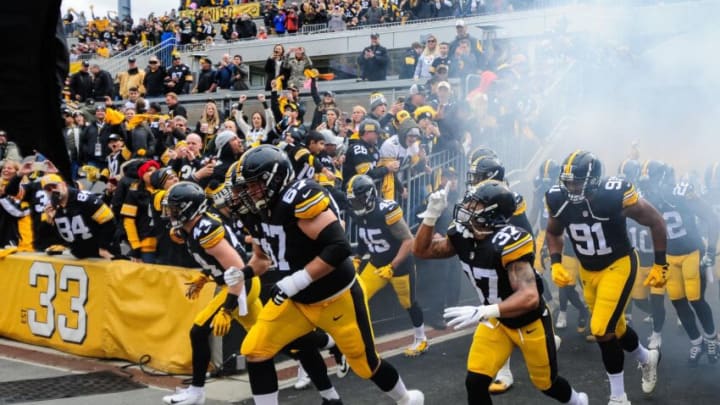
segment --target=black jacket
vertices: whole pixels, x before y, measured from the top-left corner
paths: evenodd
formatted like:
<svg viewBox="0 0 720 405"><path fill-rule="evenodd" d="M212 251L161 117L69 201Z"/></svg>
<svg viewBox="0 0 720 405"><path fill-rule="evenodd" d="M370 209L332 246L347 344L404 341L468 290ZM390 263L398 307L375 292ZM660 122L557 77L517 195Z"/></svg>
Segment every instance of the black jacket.
<svg viewBox="0 0 720 405"><path fill-rule="evenodd" d="M84 101L92 98L93 88L93 80L91 76L88 72L84 71L79 71L72 75L70 84L71 96L73 100ZM76 99L78 95L80 98Z"/></svg>
<svg viewBox="0 0 720 405"><path fill-rule="evenodd" d="M363 49L357 60L358 65L360 66L362 78L371 81L377 81L386 80L388 63L389 59L387 49L380 45L375 46L369 46ZM375 53L373 57L366 59L364 56L366 51L371 50Z"/></svg>
<svg viewBox="0 0 720 405"><path fill-rule="evenodd" d="M146 97L160 97L164 94L165 86L165 78L167 75L165 68L163 66L159 66L159 68L154 72L149 69L149 68L145 70L144 86L146 90Z"/></svg>
<svg viewBox="0 0 720 405"><path fill-rule="evenodd" d="M110 151L107 145L110 134L115 133L123 136L122 129L118 126L116 126L105 124L100 129L96 122L85 127L80 137L80 142L81 146L80 151L81 155L79 160L83 163L86 163L91 160L100 162L102 164L106 163L106 158ZM96 146L99 142L100 153L98 157L95 153Z"/></svg>
<svg viewBox="0 0 720 405"><path fill-rule="evenodd" d="M104 70L100 70L97 75L94 76L93 83L93 98L97 101L103 101L106 96L112 97L114 92L113 80L109 72Z"/></svg>

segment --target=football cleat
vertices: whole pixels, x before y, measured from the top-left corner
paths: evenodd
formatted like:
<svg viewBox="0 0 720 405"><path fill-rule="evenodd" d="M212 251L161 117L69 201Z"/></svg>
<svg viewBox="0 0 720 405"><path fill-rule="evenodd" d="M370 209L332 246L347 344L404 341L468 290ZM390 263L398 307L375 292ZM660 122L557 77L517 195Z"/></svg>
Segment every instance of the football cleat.
<svg viewBox="0 0 720 405"><path fill-rule="evenodd" d="M703 351L702 344L697 344L699 345L691 345L691 347L689 351L689 355L688 362L691 368L692 367L697 367L698 364Z"/></svg>
<svg viewBox="0 0 720 405"><path fill-rule="evenodd" d="M704 339L704 348L708 358L709 363L712 364L718 363L717 362L720 357L718 342L715 337L714 339Z"/></svg>
<svg viewBox="0 0 720 405"><path fill-rule="evenodd" d="M163 403L171 405L203 405L205 402L205 392L203 388L190 386L186 388L176 389L175 394L164 396L163 399Z"/></svg>
<svg viewBox="0 0 720 405"><path fill-rule="evenodd" d="M342 354L340 363L337 365L336 376L339 378L344 378L349 372L350 368L347 362L346 356Z"/></svg>
<svg viewBox="0 0 720 405"><path fill-rule="evenodd" d="M321 405L343 405L342 401L339 399L327 399L323 398Z"/></svg>
<svg viewBox="0 0 720 405"><path fill-rule="evenodd" d="M494 380L489 387L489 392L494 395L503 393L509 390L512 386L514 382L513 376L510 367L508 359L498 372Z"/></svg>
<svg viewBox="0 0 720 405"><path fill-rule="evenodd" d="M559 350L562 342L562 338L560 336L556 335L554 335L554 343L557 351Z"/></svg>
<svg viewBox="0 0 720 405"><path fill-rule="evenodd" d="M407 357L416 357L421 355L427 351L429 346L426 339L415 339L412 345L405 349L404 354Z"/></svg>
<svg viewBox="0 0 720 405"><path fill-rule="evenodd" d="M608 405L631 405L631 403L627 398L627 396L624 392L623 395L618 397L615 397L611 396Z"/></svg>
<svg viewBox="0 0 720 405"><path fill-rule="evenodd" d="M648 344L647 348L652 350L653 349L660 349L660 348L662 344L662 336L661 334L656 332L652 332L651 336L648 339Z"/></svg>
<svg viewBox="0 0 720 405"><path fill-rule="evenodd" d="M581 393L578 393L578 403L581 405L588 405L589 403L589 399L587 394L583 392L579 392Z"/></svg>
<svg viewBox="0 0 720 405"><path fill-rule="evenodd" d="M641 369L642 375L642 388L643 392L647 394L652 393L655 388L657 381L657 373L658 365L661 359L661 354L659 350L655 349L649 351L648 360L648 364L640 364L637 366Z"/></svg>
<svg viewBox="0 0 720 405"><path fill-rule="evenodd" d="M556 322L555 327L558 329L565 329L567 326L567 315L566 311L559 311L558 313Z"/></svg>
<svg viewBox="0 0 720 405"><path fill-rule="evenodd" d="M298 366L298 372L297 379L294 385L293 386L294 389L299 390L303 390L309 387L311 380L308 375L307 373L302 366Z"/></svg>
<svg viewBox="0 0 720 405"><path fill-rule="evenodd" d="M421 391L417 390L408 390L406 396L397 402L397 405L424 405L424 395Z"/></svg>

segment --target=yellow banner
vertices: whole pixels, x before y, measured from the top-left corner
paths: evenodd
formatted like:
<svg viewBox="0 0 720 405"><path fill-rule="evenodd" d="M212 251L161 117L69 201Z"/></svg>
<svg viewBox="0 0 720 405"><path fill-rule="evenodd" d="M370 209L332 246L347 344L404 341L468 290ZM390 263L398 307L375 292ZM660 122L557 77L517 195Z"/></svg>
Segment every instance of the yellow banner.
<svg viewBox="0 0 720 405"><path fill-rule="evenodd" d="M101 358L117 358L135 362L146 354L151 356L150 367L167 372L188 374L192 371L189 333L194 317L211 299L215 285L206 286L198 300L190 301L184 297L186 285L196 270L156 265L152 266L124 261L76 260L61 256L54 257L36 254L14 254L0 261L0 285L5 285L3 303L0 307L0 335L27 343L44 346L79 355Z"/></svg>
<svg viewBox="0 0 720 405"><path fill-rule="evenodd" d="M193 17L198 10L203 12L211 16L212 21L217 21L226 11L229 16L235 17L247 12L251 17L256 18L260 16L261 8L259 2L253 2L251 3L246 3L237 5L233 5L225 7L206 7L195 10L186 9L179 12L180 16L187 17Z"/></svg>

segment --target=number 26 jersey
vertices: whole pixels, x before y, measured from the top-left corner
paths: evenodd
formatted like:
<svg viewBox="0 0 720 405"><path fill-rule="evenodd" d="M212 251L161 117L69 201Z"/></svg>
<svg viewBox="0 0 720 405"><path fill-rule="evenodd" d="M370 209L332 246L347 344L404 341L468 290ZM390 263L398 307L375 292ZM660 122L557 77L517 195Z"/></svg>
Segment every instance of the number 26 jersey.
<svg viewBox="0 0 720 405"><path fill-rule="evenodd" d="M574 251L583 268L590 271L598 271L608 267L617 260L629 254L632 249L627 233L626 218L623 214L623 209L638 203L639 196L635 188L630 182L614 177L601 180L599 187L588 199L574 204L568 201L564 193L558 185L552 187L546 194L546 202L549 215L557 219L566 230Z"/></svg>

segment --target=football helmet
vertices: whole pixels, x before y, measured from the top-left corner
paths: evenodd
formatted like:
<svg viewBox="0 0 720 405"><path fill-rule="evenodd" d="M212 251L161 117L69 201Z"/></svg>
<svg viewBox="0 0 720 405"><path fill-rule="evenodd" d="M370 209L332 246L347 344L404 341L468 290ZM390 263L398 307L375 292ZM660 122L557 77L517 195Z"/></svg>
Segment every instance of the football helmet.
<svg viewBox="0 0 720 405"><path fill-rule="evenodd" d="M185 181L181 181L172 186L168 191L162 202L163 215L169 219L173 227L179 227L198 216L203 214L207 209L207 199L204 191L201 186L193 182Z"/></svg>
<svg viewBox="0 0 720 405"><path fill-rule="evenodd" d="M632 159L625 159L620 165L618 169L618 177L627 180L628 182L635 183L638 181L642 167L641 163L636 160Z"/></svg>
<svg viewBox="0 0 720 405"><path fill-rule="evenodd" d="M512 216L516 209L516 200L514 194L503 182L493 180L489 180L480 183L465 195L461 203L455 205L453 215L455 222L470 228L477 234L489 234L493 232L494 227L506 225Z"/></svg>
<svg viewBox="0 0 720 405"><path fill-rule="evenodd" d="M354 213L359 216L365 215L373 211L376 204L378 193L372 178L366 175L354 175L347 184L347 195L348 201Z"/></svg>
<svg viewBox="0 0 720 405"><path fill-rule="evenodd" d="M278 196L281 190L293 180L295 175L291 162L285 153L275 146L269 145L261 145L247 151L241 158L236 168L236 173L233 185L233 194L237 193L242 202L250 212L257 214L270 207Z"/></svg>
<svg viewBox="0 0 720 405"><path fill-rule="evenodd" d="M576 150L565 159L561 167L561 172L559 177L561 189L565 193L565 197L572 203L579 203L583 201L593 193L599 186L602 175L602 165L600 161L593 153L582 150Z"/></svg>
<svg viewBox="0 0 720 405"><path fill-rule="evenodd" d="M472 150L470 154L469 159L470 165L476 160L480 158L485 156L489 156L497 158L498 156L496 152L492 149L488 147L484 146L480 146Z"/></svg>
<svg viewBox="0 0 720 405"><path fill-rule="evenodd" d="M469 186L474 186L483 181L488 180L492 180L503 181L505 170L503 166L496 157L488 156L483 156L473 161L467 174L466 184Z"/></svg>
<svg viewBox="0 0 720 405"><path fill-rule="evenodd" d="M715 162L706 169L705 174L705 187L709 190L715 191L720 189L720 162Z"/></svg>
<svg viewBox="0 0 720 405"><path fill-rule="evenodd" d="M560 173L560 167L556 161L552 159L547 159L540 165L538 175L535 181L536 183L536 187L541 187L546 190L553 186L553 185L557 183Z"/></svg>
<svg viewBox="0 0 720 405"><path fill-rule="evenodd" d="M638 186L643 193L650 195L657 194L661 192L663 185L667 182L668 170L668 166L662 162L655 160L647 160L642 165L640 174L638 180Z"/></svg>
<svg viewBox="0 0 720 405"><path fill-rule="evenodd" d="M300 126L290 126L284 131L283 136L286 140L288 137L292 138L293 145L304 145L305 143L306 132L304 127Z"/></svg>

